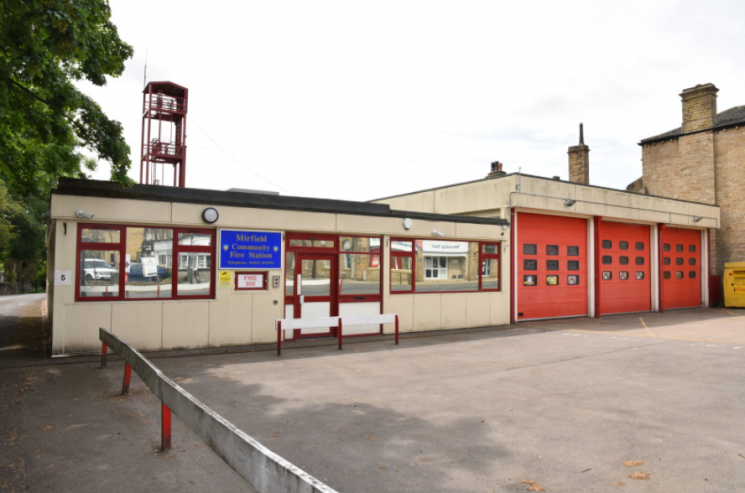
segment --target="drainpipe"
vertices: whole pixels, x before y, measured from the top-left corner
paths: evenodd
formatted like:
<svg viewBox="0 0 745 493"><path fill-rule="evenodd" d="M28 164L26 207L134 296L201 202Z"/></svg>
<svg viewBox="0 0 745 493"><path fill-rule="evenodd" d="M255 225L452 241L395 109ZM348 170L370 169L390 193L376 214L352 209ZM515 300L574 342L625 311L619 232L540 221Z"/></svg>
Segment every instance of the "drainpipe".
<svg viewBox="0 0 745 493"><path fill-rule="evenodd" d="M658 247L659 256L658 260L659 270L658 274L659 284L658 292L659 302L659 307L660 313L664 313L664 291L663 287L664 283L664 273L663 254L664 246L663 239L664 235L663 233L666 228L666 224L658 224L658 241L659 249Z"/></svg>
<svg viewBox="0 0 745 493"><path fill-rule="evenodd" d="M601 318L601 303L600 299L601 291L602 272L601 261L601 244L602 242L600 233L601 229L602 216L595 216L594 219L595 253L595 274L594 278L595 282L594 290L595 296L595 318Z"/></svg>

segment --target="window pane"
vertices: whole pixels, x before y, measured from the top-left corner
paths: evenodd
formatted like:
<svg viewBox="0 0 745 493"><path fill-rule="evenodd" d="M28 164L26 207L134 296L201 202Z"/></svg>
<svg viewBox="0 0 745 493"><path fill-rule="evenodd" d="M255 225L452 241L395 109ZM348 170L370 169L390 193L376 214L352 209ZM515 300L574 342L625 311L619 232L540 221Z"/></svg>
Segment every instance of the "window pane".
<svg viewBox="0 0 745 493"><path fill-rule="evenodd" d="M127 241L125 247L125 273L125 298L172 298L172 285L171 278L173 270L173 230L164 228L145 228L127 227Z"/></svg>
<svg viewBox="0 0 745 493"><path fill-rule="evenodd" d="M411 291L412 287L412 258L408 257L391 257L391 292L402 291Z"/></svg>
<svg viewBox="0 0 745 493"><path fill-rule="evenodd" d="M580 262L578 261L568 261L568 270L579 270L580 266Z"/></svg>
<svg viewBox="0 0 745 493"><path fill-rule="evenodd" d="M100 250L81 250L81 272L79 273L80 291L81 297L110 297L119 295L119 287L120 255L118 251Z"/></svg>
<svg viewBox="0 0 745 493"><path fill-rule="evenodd" d="M643 271L636 271L635 276L636 280L644 280L644 278L645 276Z"/></svg>
<svg viewBox="0 0 745 493"><path fill-rule="evenodd" d="M499 244L484 244L482 249L482 253L487 254L499 254Z"/></svg>
<svg viewBox="0 0 745 493"><path fill-rule="evenodd" d="M179 233L178 243L179 245L196 246L211 246L212 235L205 233L195 233L187 232L185 233Z"/></svg>
<svg viewBox="0 0 745 493"><path fill-rule="evenodd" d="M499 290L499 259L485 259L482 263L482 290Z"/></svg>
<svg viewBox="0 0 745 493"><path fill-rule="evenodd" d="M696 264L696 259L694 258L689 258L689 265L691 266L695 266Z"/></svg>
<svg viewBox="0 0 745 493"><path fill-rule="evenodd" d="M612 264L612 256L602 256L602 264Z"/></svg>
<svg viewBox="0 0 745 493"><path fill-rule="evenodd" d="M612 248L612 241L610 240L602 240L602 248L604 249L608 249Z"/></svg>
<svg viewBox="0 0 745 493"><path fill-rule="evenodd" d="M120 243L120 230L99 229L83 228L81 234L81 238L82 242L101 243Z"/></svg>
<svg viewBox="0 0 745 493"><path fill-rule="evenodd" d="M695 253L696 251L696 246L694 245L689 245L689 252L691 253Z"/></svg>
<svg viewBox="0 0 745 493"><path fill-rule="evenodd" d="M645 263L645 258L643 257L638 256L636 257L635 258L635 265L644 265Z"/></svg>
<svg viewBox="0 0 745 493"><path fill-rule="evenodd" d="M568 246L567 249L567 255L570 256L579 256L579 246Z"/></svg>
<svg viewBox="0 0 745 493"><path fill-rule="evenodd" d="M559 270L559 261L557 260L547 260L546 263L546 269L549 270Z"/></svg>
<svg viewBox="0 0 745 493"><path fill-rule="evenodd" d="M179 256L177 287L177 296L206 296L210 294L211 280L211 253L195 253L191 252L189 253L181 252Z"/></svg>
<svg viewBox="0 0 745 493"><path fill-rule="evenodd" d="M622 280L628 280L628 271L623 271L619 272L619 279Z"/></svg>
<svg viewBox="0 0 745 493"><path fill-rule="evenodd" d="M552 286L560 285L559 284L559 276L555 275L551 275L546 277L546 281L547 285Z"/></svg>
<svg viewBox="0 0 745 493"><path fill-rule="evenodd" d="M611 280L612 278L612 272L610 271L603 271L601 276L603 280Z"/></svg>
<svg viewBox="0 0 745 493"><path fill-rule="evenodd" d="M537 270L537 260L535 259L524 259L524 270Z"/></svg>
<svg viewBox="0 0 745 493"><path fill-rule="evenodd" d="M300 294L305 297L320 296L330 296L331 292L332 272L330 261L315 259L303 259L302 263L299 267L301 276L300 287Z"/></svg>
<svg viewBox="0 0 745 493"><path fill-rule="evenodd" d="M579 285L580 283L580 276L578 275L569 275L571 276L567 276L567 284L570 285Z"/></svg>
<svg viewBox="0 0 745 493"><path fill-rule="evenodd" d="M696 278L696 271L689 271L689 278L693 279Z"/></svg>
<svg viewBox="0 0 745 493"><path fill-rule="evenodd" d="M392 251L400 251L411 252L413 247L413 242L409 241L391 241L390 245Z"/></svg>
<svg viewBox="0 0 745 493"><path fill-rule="evenodd" d="M669 279L671 278L671 274L670 271L664 271L663 275L664 279Z"/></svg>
<svg viewBox="0 0 745 493"><path fill-rule="evenodd" d="M310 247L331 248L335 248L335 242L332 240L305 239L304 239L291 239L289 243L290 247Z"/></svg>
<svg viewBox="0 0 745 493"><path fill-rule="evenodd" d="M683 271L676 271L676 279L682 279L684 278L684 274Z"/></svg>
<svg viewBox="0 0 745 493"><path fill-rule="evenodd" d="M379 237L368 238L350 237L340 237L340 247L341 251L366 252L379 252L380 250L381 241Z"/></svg>
<svg viewBox="0 0 745 493"><path fill-rule="evenodd" d="M559 255L559 246L557 245L547 245L546 248L546 255L550 255L554 256L555 255Z"/></svg>
<svg viewBox="0 0 745 493"><path fill-rule="evenodd" d="M626 256L620 256L619 259L619 264L623 265L627 265L629 262L629 258Z"/></svg>
<svg viewBox="0 0 745 493"><path fill-rule="evenodd" d="M342 254L340 258L339 276L341 287L340 294L344 295L359 294L371 295L376 294L380 294L380 269L378 263L374 262L374 256L366 254Z"/></svg>
<svg viewBox="0 0 745 493"><path fill-rule="evenodd" d="M666 251L666 252L671 250L671 245L669 244L664 244L663 246L663 250Z"/></svg>
<svg viewBox="0 0 745 493"><path fill-rule="evenodd" d="M523 249L523 253L527 255L533 255L537 254L537 245L535 244L524 244Z"/></svg>
<svg viewBox="0 0 745 493"><path fill-rule="evenodd" d="M445 241L423 240L421 246L422 250L420 254L424 260L432 258L432 271L428 277L425 272L417 271L415 292L473 291L478 291L479 261L479 244L475 242Z"/></svg>
<svg viewBox="0 0 745 493"><path fill-rule="evenodd" d="M671 265L671 259L668 257L664 257L663 261L664 265Z"/></svg>
<svg viewBox="0 0 745 493"><path fill-rule="evenodd" d="M682 244L677 244L676 247L676 251L679 252L683 252L684 250L684 248Z"/></svg>
<svg viewBox="0 0 745 493"><path fill-rule="evenodd" d="M628 250L629 246L628 242L626 241L620 241L619 244L619 248L622 250Z"/></svg>
<svg viewBox="0 0 745 493"><path fill-rule="evenodd" d="M534 286L537 284L536 279L537 281L537 276L533 275L525 275L523 281L523 285L526 286Z"/></svg>
<svg viewBox="0 0 745 493"><path fill-rule="evenodd" d="M635 245L635 249L638 251L643 251L645 248L645 244L642 242L636 242Z"/></svg>
<svg viewBox="0 0 745 493"><path fill-rule="evenodd" d="M676 258L676 265L684 265L684 259L682 258Z"/></svg>
<svg viewBox="0 0 745 493"><path fill-rule="evenodd" d="M285 294L288 296L294 296L295 269L295 253L287 251L286 253L285 266Z"/></svg>

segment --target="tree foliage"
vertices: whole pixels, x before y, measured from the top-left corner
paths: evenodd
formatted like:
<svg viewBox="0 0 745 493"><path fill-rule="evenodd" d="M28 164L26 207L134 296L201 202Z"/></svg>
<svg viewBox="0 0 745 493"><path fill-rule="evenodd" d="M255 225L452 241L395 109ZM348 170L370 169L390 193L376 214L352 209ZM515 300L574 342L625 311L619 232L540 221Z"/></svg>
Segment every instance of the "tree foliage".
<svg viewBox="0 0 745 493"><path fill-rule="evenodd" d="M106 84L106 76L120 76L124 69L124 62L132 56L133 49L119 38L116 26L110 20L111 12L107 0L0 0L0 174L9 188L23 195L44 195L56 182L59 176L79 176L95 164L79 151L86 147L100 159L112 163L112 180L127 184L132 182L126 175L131 165L128 147L123 137L121 124L108 118L97 103L78 89L73 82L85 80L100 86Z"/></svg>

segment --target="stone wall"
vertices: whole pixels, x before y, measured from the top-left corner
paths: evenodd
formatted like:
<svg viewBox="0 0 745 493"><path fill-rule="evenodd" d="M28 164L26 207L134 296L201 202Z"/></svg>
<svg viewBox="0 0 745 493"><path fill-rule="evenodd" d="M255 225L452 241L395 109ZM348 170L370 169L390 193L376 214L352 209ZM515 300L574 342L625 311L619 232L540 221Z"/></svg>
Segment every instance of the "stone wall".
<svg viewBox="0 0 745 493"><path fill-rule="evenodd" d="M720 130L716 132L714 139L716 162L716 200L721 209L721 219L722 227L717 233L717 240L716 273L722 274L725 262L740 262L745 261L745 127L739 127Z"/></svg>

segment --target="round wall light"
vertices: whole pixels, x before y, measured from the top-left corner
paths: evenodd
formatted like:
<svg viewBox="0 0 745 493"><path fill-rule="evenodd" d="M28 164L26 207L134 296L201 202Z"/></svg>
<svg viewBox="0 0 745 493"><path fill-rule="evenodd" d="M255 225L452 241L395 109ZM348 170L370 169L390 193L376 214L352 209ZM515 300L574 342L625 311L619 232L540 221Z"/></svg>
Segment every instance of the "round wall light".
<svg viewBox="0 0 745 493"><path fill-rule="evenodd" d="M205 208L202 214L202 217L205 222L211 224L215 223L219 218L219 212L214 208Z"/></svg>
<svg viewBox="0 0 745 493"><path fill-rule="evenodd" d="M410 230L413 224L413 221L409 218L405 218L403 222L403 227L404 225L405 230Z"/></svg>

